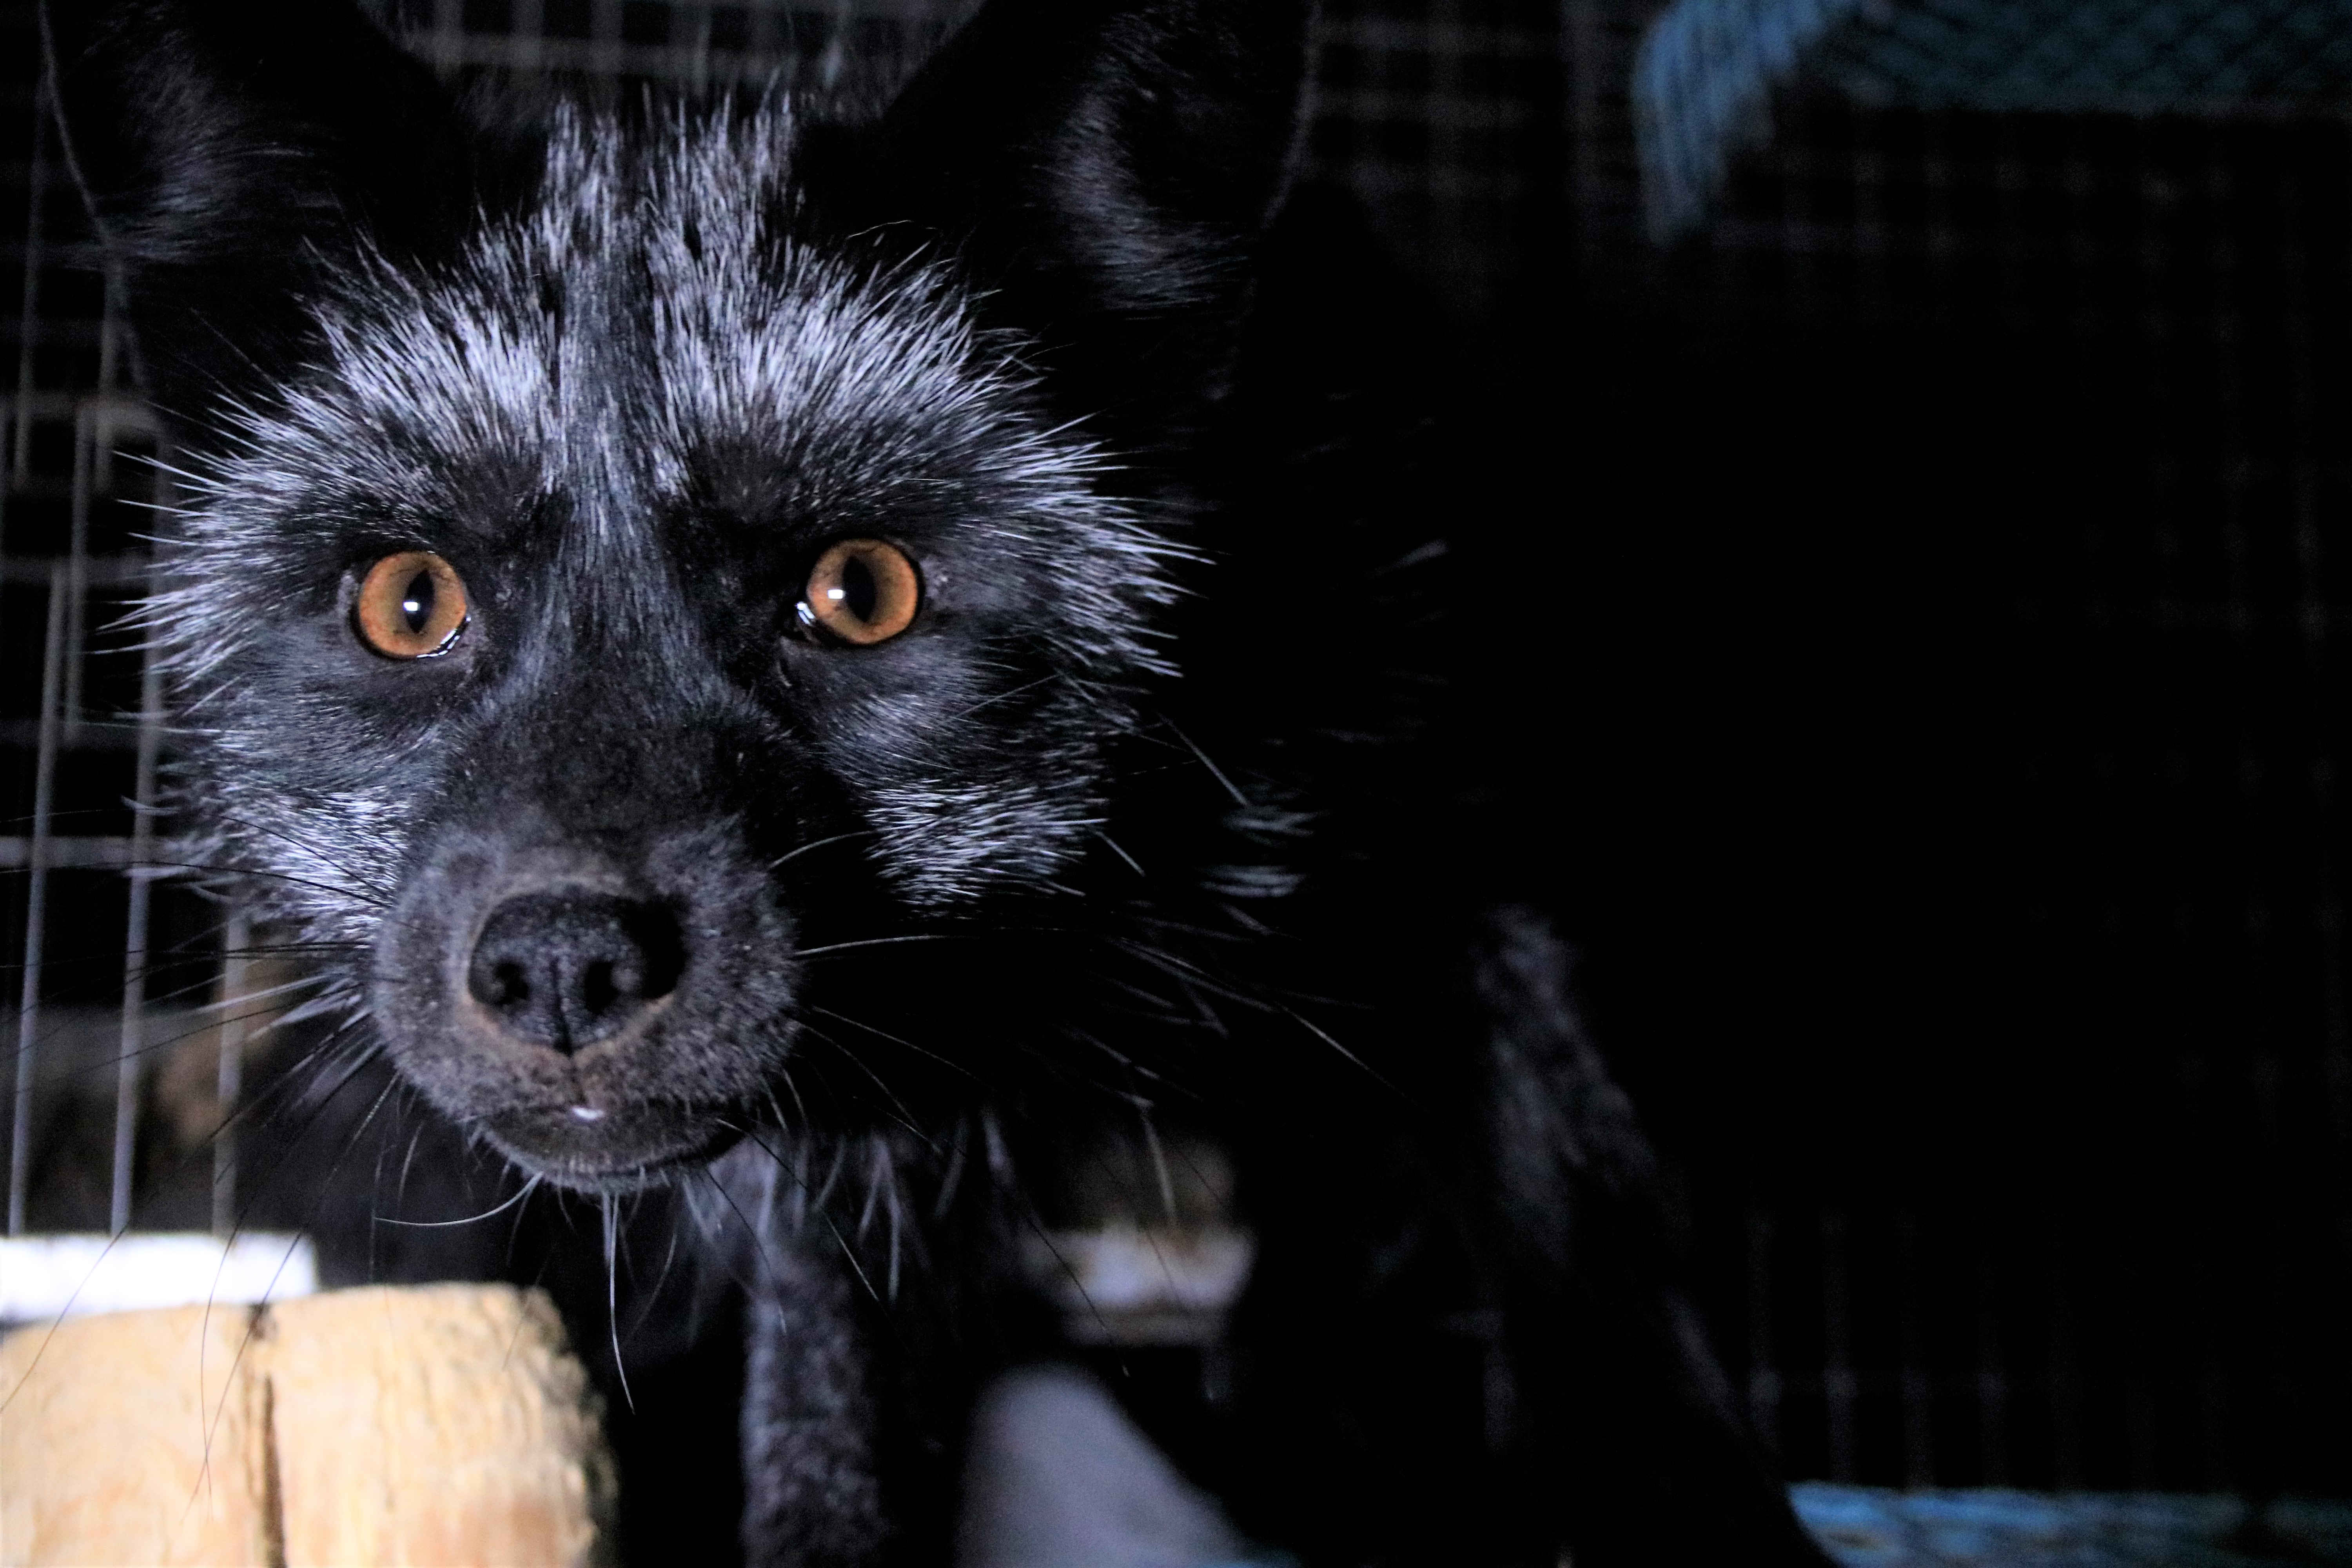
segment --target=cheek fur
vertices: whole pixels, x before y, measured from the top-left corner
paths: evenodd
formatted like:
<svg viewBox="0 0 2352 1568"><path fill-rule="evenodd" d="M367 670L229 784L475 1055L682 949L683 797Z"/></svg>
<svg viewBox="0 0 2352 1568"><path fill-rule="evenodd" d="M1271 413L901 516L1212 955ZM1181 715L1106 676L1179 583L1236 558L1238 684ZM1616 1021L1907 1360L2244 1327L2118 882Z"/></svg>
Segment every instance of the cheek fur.
<svg viewBox="0 0 2352 1568"><path fill-rule="evenodd" d="M844 780L876 832L873 863L887 882L910 902L929 907L970 901L1006 884L1036 884L1052 879L1085 855L1089 834L1100 823L1109 788L1105 741L1132 722L1124 706L1099 693L1084 699L1069 683L1047 675L1007 684L992 695L971 695L957 689L868 700L825 727L830 770Z"/></svg>

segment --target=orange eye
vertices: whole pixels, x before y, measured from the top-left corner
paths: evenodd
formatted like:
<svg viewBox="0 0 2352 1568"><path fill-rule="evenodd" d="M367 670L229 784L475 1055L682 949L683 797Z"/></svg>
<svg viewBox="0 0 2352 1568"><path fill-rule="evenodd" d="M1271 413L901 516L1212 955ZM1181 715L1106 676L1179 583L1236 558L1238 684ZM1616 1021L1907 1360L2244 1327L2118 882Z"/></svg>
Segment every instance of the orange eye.
<svg viewBox="0 0 2352 1568"><path fill-rule="evenodd" d="M797 614L803 624L818 627L840 642L858 646L877 645L906 630L920 606L921 587L912 561L897 547L878 540L855 539L837 542L825 551L811 571Z"/></svg>
<svg viewBox="0 0 2352 1568"><path fill-rule="evenodd" d="M447 561L429 552L413 551L384 557L369 570L360 587L353 611L353 626L362 642L373 651L388 658L415 660L446 653L468 622L467 600L461 579Z"/></svg>

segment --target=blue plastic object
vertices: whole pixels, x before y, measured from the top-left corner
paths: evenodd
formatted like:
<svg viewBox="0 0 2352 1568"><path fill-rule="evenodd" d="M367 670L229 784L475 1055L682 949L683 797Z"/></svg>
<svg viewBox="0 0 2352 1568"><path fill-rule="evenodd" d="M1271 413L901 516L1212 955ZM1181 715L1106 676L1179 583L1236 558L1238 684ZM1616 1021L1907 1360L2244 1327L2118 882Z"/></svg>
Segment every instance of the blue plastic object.
<svg viewBox="0 0 2352 1568"><path fill-rule="evenodd" d="M1633 93L1648 223L1661 243L1701 223L1735 153L1769 137L1772 92L1799 78L1831 87L1863 103L2004 112L2193 114L2352 113L2352 0L1675 0L1652 25L1636 57Z"/></svg>
<svg viewBox="0 0 2352 1568"><path fill-rule="evenodd" d="M1844 1568L2274 1568L2282 1563L2352 1563L2352 1504L2287 1500L2254 1511L2240 1500L2223 1497L2129 1494L2044 1494L1988 1489L1909 1492L1807 1482L1791 1489L1798 1515Z"/></svg>

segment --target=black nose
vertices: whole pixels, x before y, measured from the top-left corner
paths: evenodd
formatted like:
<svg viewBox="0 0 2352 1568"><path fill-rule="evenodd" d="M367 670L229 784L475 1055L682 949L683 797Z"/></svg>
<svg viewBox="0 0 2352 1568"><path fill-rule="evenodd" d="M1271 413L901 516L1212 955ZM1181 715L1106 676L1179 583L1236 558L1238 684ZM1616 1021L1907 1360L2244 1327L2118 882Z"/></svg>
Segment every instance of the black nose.
<svg viewBox="0 0 2352 1568"><path fill-rule="evenodd" d="M468 965L468 990L508 1035L568 1054L618 1031L652 1002L674 990L685 961L677 920L658 906L606 896L569 891L520 895L498 905L483 927Z"/></svg>

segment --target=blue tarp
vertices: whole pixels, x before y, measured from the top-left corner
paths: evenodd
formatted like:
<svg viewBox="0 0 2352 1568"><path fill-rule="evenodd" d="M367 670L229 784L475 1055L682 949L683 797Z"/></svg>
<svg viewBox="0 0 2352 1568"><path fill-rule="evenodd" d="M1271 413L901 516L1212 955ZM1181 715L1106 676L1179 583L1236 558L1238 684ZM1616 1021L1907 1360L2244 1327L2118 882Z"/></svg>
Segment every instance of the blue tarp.
<svg viewBox="0 0 2352 1568"><path fill-rule="evenodd" d="M1769 109L1773 90L1799 78L1831 87L1865 103L2012 112L2126 113L2352 112L2352 0L1676 0L1653 23L1637 57L1633 93L1652 235L1663 241L1701 222L1733 153L1769 136Z"/></svg>
<svg viewBox="0 0 2352 1568"><path fill-rule="evenodd" d="M2352 1564L2352 1504L2285 1500L2252 1513L2245 1502L2227 1497L2114 1494L2044 1494L1990 1489L1906 1491L1803 1482L1791 1489L1800 1517L1845 1568L2263 1568L2286 1563Z"/></svg>

